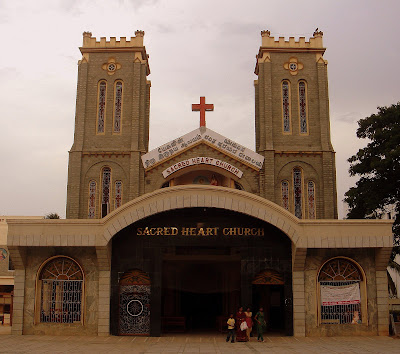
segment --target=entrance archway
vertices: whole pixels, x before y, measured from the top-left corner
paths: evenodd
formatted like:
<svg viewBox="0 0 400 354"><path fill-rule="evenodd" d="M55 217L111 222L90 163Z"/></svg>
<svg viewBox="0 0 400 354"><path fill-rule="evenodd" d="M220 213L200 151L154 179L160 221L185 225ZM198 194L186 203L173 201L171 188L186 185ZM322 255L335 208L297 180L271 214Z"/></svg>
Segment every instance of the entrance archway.
<svg viewBox="0 0 400 354"><path fill-rule="evenodd" d="M163 327L164 331L215 330L222 327L217 325L222 322L224 330L226 321L230 313L236 313L238 306L251 306L255 312L253 301L253 279L261 270L274 268L283 275L284 285L283 296L291 301L292 273L291 240L278 228L264 221L245 214L223 209L198 207L171 210L153 215L135 222L119 232L112 238L111 303L111 328L113 334L118 334L115 315L116 304L118 297L118 277L129 269L138 268L148 273L151 279L151 293L150 297L151 309L150 335L158 335ZM292 308L286 310L285 317L292 318ZM288 326L289 335L293 328Z"/></svg>

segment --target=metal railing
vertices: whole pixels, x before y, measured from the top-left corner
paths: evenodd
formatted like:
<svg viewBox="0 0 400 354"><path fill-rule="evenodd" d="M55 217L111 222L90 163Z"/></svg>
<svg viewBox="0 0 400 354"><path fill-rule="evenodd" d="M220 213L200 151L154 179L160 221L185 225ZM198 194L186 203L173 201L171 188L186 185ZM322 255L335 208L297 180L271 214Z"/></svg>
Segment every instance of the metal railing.
<svg viewBox="0 0 400 354"><path fill-rule="evenodd" d="M329 305L325 306L321 304L320 312L321 318L321 324L360 324L362 321L361 302L358 303ZM357 281L319 281L321 286L325 285L330 286L344 286L353 284L357 283L358 284L361 282Z"/></svg>
<svg viewBox="0 0 400 354"><path fill-rule="evenodd" d="M41 305L40 322L63 323L72 323L81 321L82 299L83 280L42 280Z"/></svg>

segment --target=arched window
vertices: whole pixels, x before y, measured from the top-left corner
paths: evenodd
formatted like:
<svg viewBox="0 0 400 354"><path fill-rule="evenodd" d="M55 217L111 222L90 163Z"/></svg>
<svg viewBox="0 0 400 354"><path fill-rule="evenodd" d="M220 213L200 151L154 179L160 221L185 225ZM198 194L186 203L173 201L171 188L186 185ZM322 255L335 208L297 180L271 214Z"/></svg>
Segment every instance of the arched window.
<svg viewBox="0 0 400 354"><path fill-rule="evenodd" d="M298 85L299 91L299 111L300 129L300 133L303 134L307 134L308 132L308 120L307 93L307 86L305 82L304 81L300 81Z"/></svg>
<svg viewBox="0 0 400 354"><path fill-rule="evenodd" d="M113 132L116 133L120 133L121 131L122 110L123 89L123 85L122 81L118 81L115 83L114 104L114 113Z"/></svg>
<svg viewBox="0 0 400 354"><path fill-rule="evenodd" d="M100 134L104 134L105 130L105 118L106 100L106 96L107 86L105 81L101 81L99 82L98 93L98 101L97 122L97 133Z"/></svg>
<svg viewBox="0 0 400 354"><path fill-rule="evenodd" d="M122 204L122 181L116 181L115 184L115 209L119 208Z"/></svg>
<svg viewBox="0 0 400 354"><path fill-rule="evenodd" d="M283 132L285 133L289 133L291 132L290 111L290 86L289 81L285 80L282 83L282 108L283 128Z"/></svg>
<svg viewBox="0 0 400 354"><path fill-rule="evenodd" d="M287 210L289 210L289 185L288 181L282 181L281 185L282 199L282 206Z"/></svg>
<svg viewBox="0 0 400 354"><path fill-rule="evenodd" d="M235 181L234 182L235 189L242 190L244 190L243 186L239 183L240 182Z"/></svg>
<svg viewBox="0 0 400 354"><path fill-rule="evenodd" d="M93 180L92 179L89 183L89 191L88 210L88 218L95 218L96 214L96 182Z"/></svg>
<svg viewBox="0 0 400 354"><path fill-rule="evenodd" d="M74 323L82 321L82 299L84 276L81 267L71 258L63 256L59 256L51 259L43 266L39 274L40 296L40 322L55 323Z"/></svg>
<svg viewBox="0 0 400 354"><path fill-rule="evenodd" d="M315 195L315 184L313 181L309 181L307 186L307 190L308 210L308 218L311 219L316 219L316 214Z"/></svg>
<svg viewBox="0 0 400 354"><path fill-rule="evenodd" d="M360 286L364 279L358 266L354 264L351 260L340 257L328 261L321 268L318 276L318 280L320 291L320 320L322 324L344 324L348 323L359 324L367 321L363 319L362 302L362 290Z"/></svg>
<svg viewBox="0 0 400 354"><path fill-rule="evenodd" d="M293 169L293 181L294 203L294 212L295 216L301 219L303 214L302 197L303 199L302 192L302 173L301 169L297 167Z"/></svg>
<svg viewBox="0 0 400 354"><path fill-rule="evenodd" d="M104 217L109 213L110 196L111 176L111 169L108 167L104 167L102 171L102 189L101 210L101 216Z"/></svg>

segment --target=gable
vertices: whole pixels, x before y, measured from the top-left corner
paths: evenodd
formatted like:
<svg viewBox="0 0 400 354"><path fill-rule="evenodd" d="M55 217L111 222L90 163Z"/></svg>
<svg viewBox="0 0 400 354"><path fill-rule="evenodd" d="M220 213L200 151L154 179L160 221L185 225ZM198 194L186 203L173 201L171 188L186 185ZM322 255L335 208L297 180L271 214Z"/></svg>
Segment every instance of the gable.
<svg viewBox="0 0 400 354"><path fill-rule="evenodd" d="M258 171L262 168L264 160L263 156L217 133L210 129L203 127L201 127L192 131L157 148L150 151L142 156L142 162L144 167L147 171L185 152L202 143L207 145L219 152L244 164Z"/></svg>
<svg viewBox="0 0 400 354"><path fill-rule="evenodd" d="M240 178L243 176L243 171L226 161L221 160L213 157L205 156L198 156L194 157L188 158L177 162L171 165L162 172L163 177L166 178L178 171L187 167L199 165L204 165L215 166L225 170Z"/></svg>

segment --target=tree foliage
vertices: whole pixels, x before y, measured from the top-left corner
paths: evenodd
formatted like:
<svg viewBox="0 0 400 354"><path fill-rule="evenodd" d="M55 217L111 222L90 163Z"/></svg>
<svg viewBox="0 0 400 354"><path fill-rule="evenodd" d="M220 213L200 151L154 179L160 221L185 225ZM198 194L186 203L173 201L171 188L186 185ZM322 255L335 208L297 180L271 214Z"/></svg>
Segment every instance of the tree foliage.
<svg viewBox="0 0 400 354"><path fill-rule="evenodd" d="M48 214L43 218L48 219L60 219L60 217L57 213L53 212Z"/></svg>
<svg viewBox="0 0 400 354"><path fill-rule="evenodd" d="M378 107L378 113L372 115L358 121L357 137L363 139L369 139L367 146L361 149L353 156L348 159L350 163L350 167L349 171L352 176L361 176L355 187L350 188L345 195L345 201L349 206L349 212L347 216L349 219L360 218L379 218L384 211L386 206L390 205L394 205L395 211L395 221L393 230L395 235L395 244L400 246L400 102L387 107Z"/></svg>

